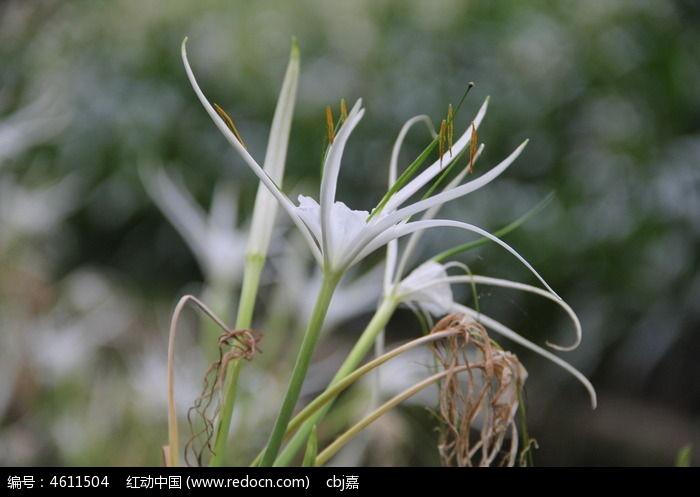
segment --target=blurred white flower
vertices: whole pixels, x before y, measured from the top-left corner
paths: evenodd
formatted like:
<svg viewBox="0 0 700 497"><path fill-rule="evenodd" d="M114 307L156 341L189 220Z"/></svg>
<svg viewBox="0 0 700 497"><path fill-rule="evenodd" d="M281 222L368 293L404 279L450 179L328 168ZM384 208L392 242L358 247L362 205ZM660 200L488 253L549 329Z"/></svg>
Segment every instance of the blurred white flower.
<svg viewBox="0 0 700 497"><path fill-rule="evenodd" d="M195 257L209 284L220 285L229 288L240 282L248 233L246 229L237 228L237 194L231 185L218 184L214 192L209 214L205 212L184 187L170 178L164 170L159 168L155 170L142 168L141 173L142 179L148 193L156 204L180 234Z"/></svg>
<svg viewBox="0 0 700 497"><path fill-rule="evenodd" d="M61 222L78 207L80 182L75 176L67 176L57 182L47 185L30 188L25 187L8 178L0 178L0 248L6 246L11 240L25 236L30 237L45 236L59 227Z"/></svg>

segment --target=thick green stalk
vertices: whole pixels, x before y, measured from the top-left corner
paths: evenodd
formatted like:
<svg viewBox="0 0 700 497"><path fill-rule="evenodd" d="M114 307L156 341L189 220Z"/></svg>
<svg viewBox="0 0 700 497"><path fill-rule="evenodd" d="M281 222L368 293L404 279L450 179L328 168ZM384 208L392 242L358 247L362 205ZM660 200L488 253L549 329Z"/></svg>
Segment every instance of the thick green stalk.
<svg viewBox="0 0 700 497"><path fill-rule="evenodd" d="M295 363L285 396L268 442L261 462L261 466L271 466L276 457L282 442L288 424L301 391L302 385L307 373L316 344L335 290L342 274L326 273L323 278L322 284Z"/></svg>
<svg viewBox="0 0 700 497"><path fill-rule="evenodd" d="M344 378L357 368L372 347L378 335L385 327L399 303L392 297L385 297L364 331L328 386L327 390ZM290 440L273 464L277 466L285 466L291 464L294 457L305 444L314 427L323 419L332 405L331 401L303 424Z"/></svg>
<svg viewBox="0 0 700 497"><path fill-rule="evenodd" d="M233 411L237 392L237 385L242 363L239 358L230 362L227 368L224 386L224 394L214 444L214 453L209 464L217 467L222 465ZM243 283L240 297L235 328L240 329L250 328L261 274L265 261L265 256L258 254L249 254L246 258Z"/></svg>

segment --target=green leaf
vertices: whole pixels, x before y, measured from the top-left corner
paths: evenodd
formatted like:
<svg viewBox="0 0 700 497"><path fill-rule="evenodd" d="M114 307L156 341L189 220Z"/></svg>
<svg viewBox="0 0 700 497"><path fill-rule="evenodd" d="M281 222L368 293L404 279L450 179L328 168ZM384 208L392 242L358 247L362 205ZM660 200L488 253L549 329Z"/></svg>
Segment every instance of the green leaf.
<svg viewBox="0 0 700 497"><path fill-rule="evenodd" d="M318 443L316 426L315 424L307 442L306 449L303 460L302 465L304 467L311 467L315 466L318 448Z"/></svg>

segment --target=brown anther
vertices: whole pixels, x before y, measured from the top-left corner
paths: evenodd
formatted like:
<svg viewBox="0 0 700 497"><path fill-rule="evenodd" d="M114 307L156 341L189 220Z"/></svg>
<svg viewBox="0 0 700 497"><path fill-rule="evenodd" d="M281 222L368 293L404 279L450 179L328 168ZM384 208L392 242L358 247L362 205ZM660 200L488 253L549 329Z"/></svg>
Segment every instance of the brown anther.
<svg viewBox="0 0 700 497"><path fill-rule="evenodd" d="M473 168L476 157L476 154L478 150L478 137L476 127L472 122L472 126L470 142L470 153L468 166L467 171L470 175L473 171Z"/></svg>
<svg viewBox="0 0 700 497"><path fill-rule="evenodd" d="M247 148L245 143L237 129L232 118L215 102L213 105L217 113L224 121L227 126L232 132L241 145L245 148Z"/></svg>
<svg viewBox="0 0 700 497"><path fill-rule="evenodd" d="M453 109L450 103L448 107L447 120L447 138L448 144L450 151L450 156L452 155L451 150L453 145L454 127L454 116Z"/></svg>
<svg viewBox="0 0 700 497"><path fill-rule="evenodd" d="M347 119L348 115L348 111L346 102L344 98L341 98L340 103L340 115L339 122L343 122Z"/></svg>
<svg viewBox="0 0 700 497"><path fill-rule="evenodd" d="M332 110L330 106L326 106L325 111L327 130L327 136L329 144L331 144L334 142L335 134L335 128L333 114Z"/></svg>

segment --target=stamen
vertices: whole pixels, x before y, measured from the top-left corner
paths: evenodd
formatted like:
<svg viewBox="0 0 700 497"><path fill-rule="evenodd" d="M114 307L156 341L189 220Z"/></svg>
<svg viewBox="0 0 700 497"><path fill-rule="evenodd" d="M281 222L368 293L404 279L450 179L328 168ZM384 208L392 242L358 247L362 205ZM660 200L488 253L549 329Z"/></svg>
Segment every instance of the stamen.
<svg viewBox="0 0 700 497"><path fill-rule="evenodd" d="M335 134L335 128L333 115L332 110L330 106L326 106L325 110L327 130L327 136L329 144L331 144L334 142Z"/></svg>
<svg viewBox="0 0 700 497"><path fill-rule="evenodd" d="M214 108L220 117L223 119L227 126L232 132L236 138L241 144L245 148L247 149L247 147L236 127L233 120L217 103L213 103Z"/></svg>
<svg viewBox="0 0 700 497"><path fill-rule="evenodd" d="M340 103L340 119L339 117L340 122L344 122L347 119L348 115L348 111L346 102L344 98L341 98Z"/></svg>
<svg viewBox="0 0 700 497"><path fill-rule="evenodd" d="M468 164L467 171L470 175L473 171L473 167L475 160L476 155L478 148L478 137L476 127L472 122L472 128L470 142L470 155Z"/></svg>
<svg viewBox="0 0 700 497"><path fill-rule="evenodd" d="M456 108L455 114L460 109L463 103L471 89L475 86L475 82L469 82L467 87L460 100Z"/></svg>

